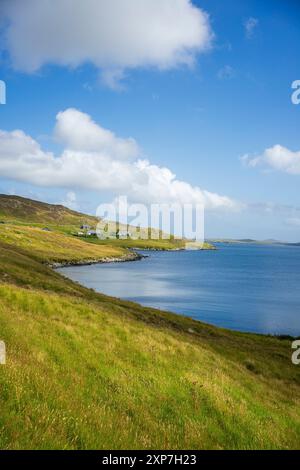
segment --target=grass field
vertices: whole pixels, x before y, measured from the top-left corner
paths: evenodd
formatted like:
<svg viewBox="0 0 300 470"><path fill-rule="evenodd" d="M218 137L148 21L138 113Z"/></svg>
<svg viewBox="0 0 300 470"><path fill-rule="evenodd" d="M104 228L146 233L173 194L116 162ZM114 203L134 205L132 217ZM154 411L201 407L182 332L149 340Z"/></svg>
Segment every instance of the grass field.
<svg viewBox="0 0 300 470"><path fill-rule="evenodd" d="M11 225L7 231L5 223L0 230L0 339L5 341L7 350L7 364L0 366L0 449L213 449L300 449L300 368L291 364L291 339L232 332L200 323L185 317L155 310L95 293L61 276L46 265L44 261L63 261L85 246L95 251L96 246L61 234L62 238L81 245L57 245L52 232L43 232L37 228ZM98 249L113 249L104 245Z"/></svg>
<svg viewBox="0 0 300 470"><path fill-rule="evenodd" d="M127 253L126 249L108 244L93 244L87 243L83 240L75 237L68 236L62 233L55 231L48 232L36 227L26 226L20 225L4 224L0 226L0 239L6 243L23 248L31 252L43 262L52 263L58 262L62 263L86 261L86 262L105 259L126 257Z"/></svg>

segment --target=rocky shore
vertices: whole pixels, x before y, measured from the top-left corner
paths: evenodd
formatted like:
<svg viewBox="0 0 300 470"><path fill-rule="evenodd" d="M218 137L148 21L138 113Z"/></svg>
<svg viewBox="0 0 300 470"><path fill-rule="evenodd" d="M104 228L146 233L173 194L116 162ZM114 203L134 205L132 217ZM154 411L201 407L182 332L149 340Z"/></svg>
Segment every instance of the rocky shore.
<svg viewBox="0 0 300 470"><path fill-rule="evenodd" d="M48 263L48 266L54 269L73 266L86 266L95 264L114 263L128 262L133 261L137 261L147 257L134 251L130 251L121 257L111 257L96 259L91 259L75 261L56 262Z"/></svg>

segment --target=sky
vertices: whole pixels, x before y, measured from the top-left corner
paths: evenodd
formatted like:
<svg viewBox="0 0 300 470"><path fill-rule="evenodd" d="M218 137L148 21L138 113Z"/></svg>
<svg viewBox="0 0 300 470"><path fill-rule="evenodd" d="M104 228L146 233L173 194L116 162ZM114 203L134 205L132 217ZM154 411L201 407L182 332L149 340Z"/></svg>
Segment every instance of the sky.
<svg viewBox="0 0 300 470"><path fill-rule="evenodd" d="M0 105L0 193L20 195L53 203L62 203L77 210L94 214L98 205L126 194L130 201L148 204L160 202L195 203L203 199L205 206L205 233L207 238L246 238L300 241L300 106L296 89L291 85L300 78L300 2L291 0L193 0L160 0L159 4L154 0L51 0L0 0L0 79L6 83L6 105Z"/></svg>

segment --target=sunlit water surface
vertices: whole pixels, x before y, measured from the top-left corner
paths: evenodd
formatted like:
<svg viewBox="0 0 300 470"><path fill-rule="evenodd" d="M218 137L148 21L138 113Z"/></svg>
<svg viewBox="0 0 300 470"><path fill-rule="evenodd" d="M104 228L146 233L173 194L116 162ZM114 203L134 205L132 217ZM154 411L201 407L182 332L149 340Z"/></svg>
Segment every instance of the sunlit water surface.
<svg viewBox="0 0 300 470"><path fill-rule="evenodd" d="M87 287L112 296L134 301L144 305L179 313L212 324L236 330L275 334L300 335L300 247L235 244L218 244L218 251L141 252L149 257L141 261L124 263L101 264L63 268L58 271Z"/></svg>

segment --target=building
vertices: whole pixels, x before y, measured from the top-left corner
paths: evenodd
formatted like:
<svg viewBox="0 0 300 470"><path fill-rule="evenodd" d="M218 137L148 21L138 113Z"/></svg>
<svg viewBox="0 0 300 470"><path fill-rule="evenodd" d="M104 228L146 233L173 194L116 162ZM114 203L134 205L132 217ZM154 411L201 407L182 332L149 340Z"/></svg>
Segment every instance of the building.
<svg viewBox="0 0 300 470"><path fill-rule="evenodd" d="M97 234L98 233L94 230L90 230L85 234L88 236L96 236Z"/></svg>

